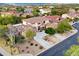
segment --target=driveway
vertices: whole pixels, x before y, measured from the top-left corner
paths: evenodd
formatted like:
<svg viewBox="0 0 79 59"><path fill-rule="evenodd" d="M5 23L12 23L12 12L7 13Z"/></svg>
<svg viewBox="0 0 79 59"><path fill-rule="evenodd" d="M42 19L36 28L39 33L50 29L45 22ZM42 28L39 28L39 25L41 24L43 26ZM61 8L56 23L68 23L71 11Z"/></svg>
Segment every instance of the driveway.
<svg viewBox="0 0 79 59"><path fill-rule="evenodd" d="M79 35L79 27L79 23L75 23L73 26L78 30L78 32L74 35L61 42L53 47L38 55L41 56L64 56L64 52L71 46L75 44L78 45L79 45L79 44L76 39Z"/></svg>
<svg viewBox="0 0 79 59"><path fill-rule="evenodd" d="M43 39L43 37L47 35L44 31L40 32L37 32L36 37L35 35L34 40L38 42L39 44L40 42L40 46L41 44L44 48L48 49L47 48L51 47L51 46L48 42Z"/></svg>

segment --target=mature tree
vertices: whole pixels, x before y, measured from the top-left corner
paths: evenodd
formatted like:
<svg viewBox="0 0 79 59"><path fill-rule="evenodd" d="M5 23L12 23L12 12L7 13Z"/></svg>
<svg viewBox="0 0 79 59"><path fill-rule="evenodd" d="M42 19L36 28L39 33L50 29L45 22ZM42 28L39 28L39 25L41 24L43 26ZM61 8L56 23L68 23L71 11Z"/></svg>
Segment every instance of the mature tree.
<svg viewBox="0 0 79 59"><path fill-rule="evenodd" d="M22 7L17 7L16 10L18 12L24 12L24 8Z"/></svg>
<svg viewBox="0 0 79 59"><path fill-rule="evenodd" d="M57 29L56 29L58 33L65 33L63 32L68 31L72 29L72 27L66 20L62 20L64 21L61 21L58 25Z"/></svg>
<svg viewBox="0 0 79 59"><path fill-rule="evenodd" d="M0 16L0 24L3 25L12 24L16 24L21 22L21 18L16 16L10 15L6 16L4 15L5 16Z"/></svg>
<svg viewBox="0 0 79 59"><path fill-rule="evenodd" d="M7 31L8 31L8 29L6 25L0 25L0 37L4 37L5 36Z"/></svg>
<svg viewBox="0 0 79 59"><path fill-rule="evenodd" d="M9 40L11 45L14 45L15 43L15 35L11 34L7 34Z"/></svg>
<svg viewBox="0 0 79 59"><path fill-rule="evenodd" d="M50 35L56 34L55 33L56 31L52 28L46 28L45 30L45 34L46 33Z"/></svg>
<svg viewBox="0 0 79 59"><path fill-rule="evenodd" d="M65 20L69 22L72 22L74 20L70 18L66 18Z"/></svg>
<svg viewBox="0 0 79 59"><path fill-rule="evenodd" d="M15 44L18 43L23 43L25 41L23 36L21 35L17 36L15 36Z"/></svg>
<svg viewBox="0 0 79 59"><path fill-rule="evenodd" d="M51 14L54 15L61 15L68 12L68 8L52 8L51 10Z"/></svg>
<svg viewBox="0 0 79 59"><path fill-rule="evenodd" d="M66 56L79 56L79 45L73 45L63 54Z"/></svg>
<svg viewBox="0 0 79 59"><path fill-rule="evenodd" d="M38 16L40 12L38 8L34 8L32 12L34 16Z"/></svg>
<svg viewBox="0 0 79 59"><path fill-rule="evenodd" d="M36 34L36 32L31 29L28 29L22 33L23 36L28 39L33 39L33 38Z"/></svg>
<svg viewBox="0 0 79 59"><path fill-rule="evenodd" d="M31 18L33 16L27 15L26 14L26 19L29 18Z"/></svg>
<svg viewBox="0 0 79 59"><path fill-rule="evenodd" d="M2 7L0 7L0 13L2 11Z"/></svg>

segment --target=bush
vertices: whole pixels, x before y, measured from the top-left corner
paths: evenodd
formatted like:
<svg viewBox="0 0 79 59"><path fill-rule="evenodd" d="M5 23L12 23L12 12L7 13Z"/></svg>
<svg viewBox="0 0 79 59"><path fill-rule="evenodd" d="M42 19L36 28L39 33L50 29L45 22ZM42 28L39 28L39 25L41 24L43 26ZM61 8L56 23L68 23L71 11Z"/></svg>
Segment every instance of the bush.
<svg viewBox="0 0 79 59"><path fill-rule="evenodd" d="M21 36L15 36L15 44L18 43L24 43L24 41L25 41L23 36L19 35Z"/></svg>
<svg viewBox="0 0 79 59"><path fill-rule="evenodd" d="M39 16L39 14L40 12L38 8L34 8L32 12L34 16Z"/></svg>
<svg viewBox="0 0 79 59"><path fill-rule="evenodd" d="M45 33L48 33L46 34L52 35L56 33L56 31L52 28L47 28L45 29Z"/></svg>
<svg viewBox="0 0 79 59"><path fill-rule="evenodd" d="M28 29L23 32L22 33L23 36L28 39L33 39L33 38L36 34L36 32L35 31L31 29Z"/></svg>
<svg viewBox="0 0 79 59"><path fill-rule="evenodd" d="M63 54L66 56L79 56L79 45L73 45Z"/></svg>
<svg viewBox="0 0 79 59"><path fill-rule="evenodd" d="M68 12L68 8L67 8L61 7L63 8L52 8L51 10L51 14L54 15L60 15L64 14Z"/></svg>
<svg viewBox="0 0 79 59"><path fill-rule="evenodd" d="M1 25L14 24L21 23L21 18L16 16L10 15L6 16L2 17L4 16L0 16L0 23Z"/></svg>
<svg viewBox="0 0 79 59"><path fill-rule="evenodd" d="M57 29L56 29L58 33L65 33L63 32L68 31L72 29L72 26L67 22L69 21L64 20L62 21L58 24L58 25Z"/></svg>
<svg viewBox="0 0 79 59"><path fill-rule="evenodd" d="M8 29L6 25L0 25L0 37L4 37L5 36L7 31L8 31Z"/></svg>

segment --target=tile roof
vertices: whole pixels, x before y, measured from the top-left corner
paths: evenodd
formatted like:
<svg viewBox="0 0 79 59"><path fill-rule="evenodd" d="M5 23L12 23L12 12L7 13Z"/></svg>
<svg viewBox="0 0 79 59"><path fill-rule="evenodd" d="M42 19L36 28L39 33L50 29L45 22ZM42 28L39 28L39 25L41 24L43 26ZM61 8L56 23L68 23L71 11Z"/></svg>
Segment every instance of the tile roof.
<svg viewBox="0 0 79 59"><path fill-rule="evenodd" d="M46 16L46 18L50 19L54 22L59 22L60 16L56 15L54 16Z"/></svg>
<svg viewBox="0 0 79 59"><path fill-rule="evenodd" d="M35 17L31 18L22 20L28 23L34 24L35 23L42 23L43 21L50 20L48 18L44 17Z"/></svg>
<svg viewBox="0 0 79 59"><path fill-rule="evenodd" d="M60 17L61 16L44 16L40 17L35 17L27 19L22 20L28 23L34 24L35 23L42 23L44 21L49 20L53 20L54 22L58 22Z"/></svg>

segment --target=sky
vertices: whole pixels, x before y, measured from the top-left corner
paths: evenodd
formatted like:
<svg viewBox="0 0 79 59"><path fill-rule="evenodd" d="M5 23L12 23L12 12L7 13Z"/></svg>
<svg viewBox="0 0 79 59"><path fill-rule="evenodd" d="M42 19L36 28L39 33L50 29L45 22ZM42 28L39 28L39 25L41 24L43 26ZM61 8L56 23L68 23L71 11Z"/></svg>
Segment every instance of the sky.
<svg viewBox="0 0 79 59"><path fill-rule="evenodd" d="M0 3L79 3L79 0L0 0Z"/></svg>

